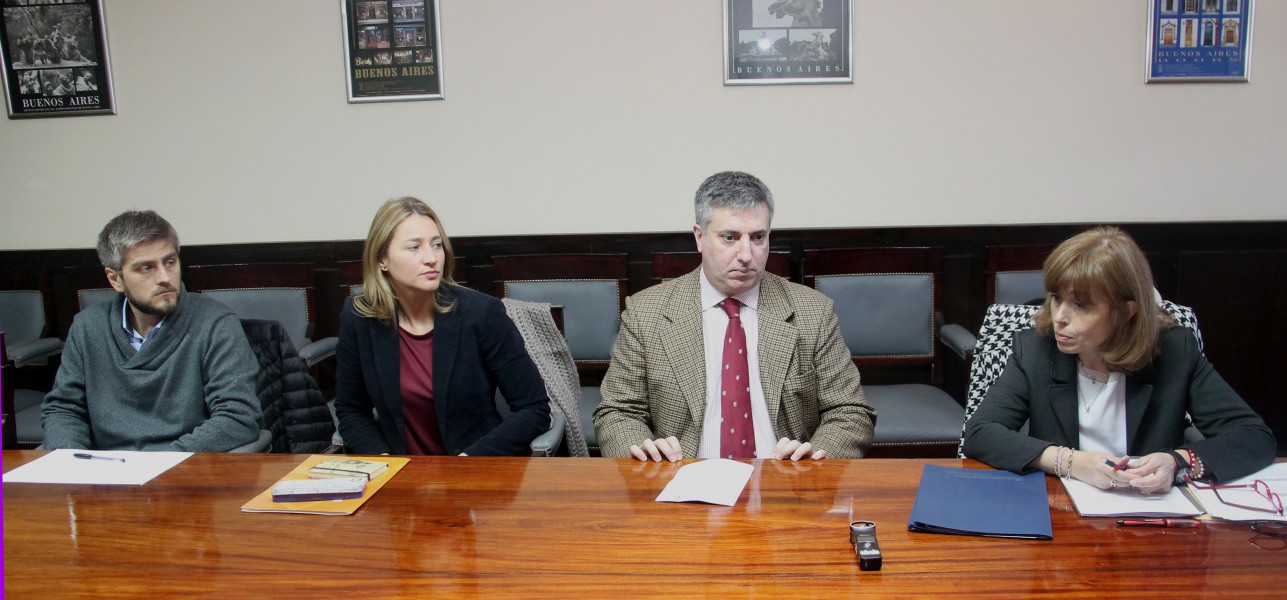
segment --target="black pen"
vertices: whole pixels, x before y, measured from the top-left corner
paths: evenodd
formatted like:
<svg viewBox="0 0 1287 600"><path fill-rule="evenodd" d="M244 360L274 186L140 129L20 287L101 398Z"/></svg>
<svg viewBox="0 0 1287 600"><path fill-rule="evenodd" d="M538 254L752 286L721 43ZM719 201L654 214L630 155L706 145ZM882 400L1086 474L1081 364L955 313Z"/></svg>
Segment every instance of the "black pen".
<svg viewBox="0 0 1287 600"><path fill-rule="evenodd" d="M78 459L111 461L123 463L125 462L125 458L100 456L86 453L74 453L73 456Z"/></svg>
<svg viewBox="0 0 1287 600"><path fill-rule="evenodd" d="M1191 519L1177 519L1165 518L1163 519L1148 519L1130 520L1124 519L1116 521L1119 526L1134 527L1180 528L1194 528L1199 526L1199 521Z"/></svg>

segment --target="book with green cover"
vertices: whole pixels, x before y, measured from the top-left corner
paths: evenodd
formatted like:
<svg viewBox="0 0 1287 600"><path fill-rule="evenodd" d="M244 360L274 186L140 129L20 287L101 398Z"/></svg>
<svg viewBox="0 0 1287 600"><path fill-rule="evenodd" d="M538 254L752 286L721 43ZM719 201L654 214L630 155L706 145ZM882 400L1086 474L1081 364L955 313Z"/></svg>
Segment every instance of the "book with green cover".
<svg viewBox="0 0 1287 600"><path fill-rule="evenodd" d="M332 458L324 461L310 468L308 472L310 478L323 478L365 476L368 480L372 479L387 470L388 466L386 462L344 458Z"/></svg>

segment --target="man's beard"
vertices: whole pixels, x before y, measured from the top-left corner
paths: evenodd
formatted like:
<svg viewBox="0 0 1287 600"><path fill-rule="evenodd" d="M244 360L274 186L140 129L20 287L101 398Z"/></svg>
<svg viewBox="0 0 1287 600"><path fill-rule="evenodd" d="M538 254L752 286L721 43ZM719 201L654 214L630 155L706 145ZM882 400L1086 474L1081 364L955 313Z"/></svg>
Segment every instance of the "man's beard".
<svg viewBox="0 0 1287 600"><path fill-rule="evenodd" d="M172 313L177 309L180 291L176 289L173 289L176 295L173 303L168 305L160 306L152 304L147 304L139 301L130 294L126 294L126 299L133 308L140 313L155 316L165 316Z"/></svg>

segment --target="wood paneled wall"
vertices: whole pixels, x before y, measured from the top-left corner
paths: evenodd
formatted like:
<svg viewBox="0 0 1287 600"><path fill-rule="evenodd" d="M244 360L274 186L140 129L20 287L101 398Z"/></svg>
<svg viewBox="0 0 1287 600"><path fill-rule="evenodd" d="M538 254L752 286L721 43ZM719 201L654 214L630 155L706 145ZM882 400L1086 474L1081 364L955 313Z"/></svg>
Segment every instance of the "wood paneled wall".
<svg viewBox="0 0 1287 600"><path fill-rule="evenodd" d="M1122 225L1148 253L1159 291L1168 299L1192 307L1199 318L1207 354L1220 373L1263 415L1279 438L1280 449L1287 449L1287 411L1277 377L1287 364L1287 221L1265 222L1155 223ZM945 320L976 331L986 308L987 246L1055 243L1087 228L1086 224L844 229L774 230L771 248L789 256L792 280L801 281L801 259L806 249L852 247L935 246L943 248L942 311ZM451 240L457 255L468 268L468 286L482 291L493 291L493 255L561 253L626 253L629 258L629 291L633 293L650 285L653 253L695 250L691 232L575 235L460 237ZM243 263L311 263L316 287L317 338L337 334L339 309L347 291L341 284L339 262L360 259L361 240L186 246L181 251L184 265ZM51 333L63 337L76 311L76 288L106 286L93 249L0 251L0 269L47 268L54 287L55 317ZM969 368L951 354L943 359L945 389L962 400Z"/></svg>

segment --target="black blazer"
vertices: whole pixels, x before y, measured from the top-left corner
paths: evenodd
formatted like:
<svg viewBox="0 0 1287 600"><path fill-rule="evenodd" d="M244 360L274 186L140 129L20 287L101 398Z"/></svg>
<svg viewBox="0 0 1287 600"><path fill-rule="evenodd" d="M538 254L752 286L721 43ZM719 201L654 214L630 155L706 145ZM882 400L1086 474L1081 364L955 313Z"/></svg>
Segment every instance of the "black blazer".
<svg viewBox="0 0 1287 600"><path fill-rule="evenodd" d="M1160 354L1146 369L1126 375L1127 452L1134 457L1185 446L1206 462L1208 476L1222 482L1255 472L1274 461L1276 439L1263 421L1216 372L1201 354L1193 334L1180 326L1166 329L1160 337ZM1040 336L1032 329L1015 335L1014 351L1006 367L965 427L964 454L998 468L1020 472L1050 444L1079 448L1076 356L1059 352L1052 338ZM1186 411L1206 439L1185 445ZM1029 423L1029 435L1017 432L1025 421Z"/></svg>
<svg viewBox="0 0 1287 600"><path fill-rule="evenodd" d="M491 455L528 455L531 441L550 427L549 401L542 378L524 346L522 337L498 299L466 288L451 286L447 291L456 298L455 310L435 315L433 343L433 369L434 401L440 432L448 454ZM355 454L407 454L400 388L400 349L396 325L355 314L350 297L345 303L340 316L340 335L338 340L335 408L344 444ZM506 399L513 414L502 420L494 401L498 387Z"/></svg>

